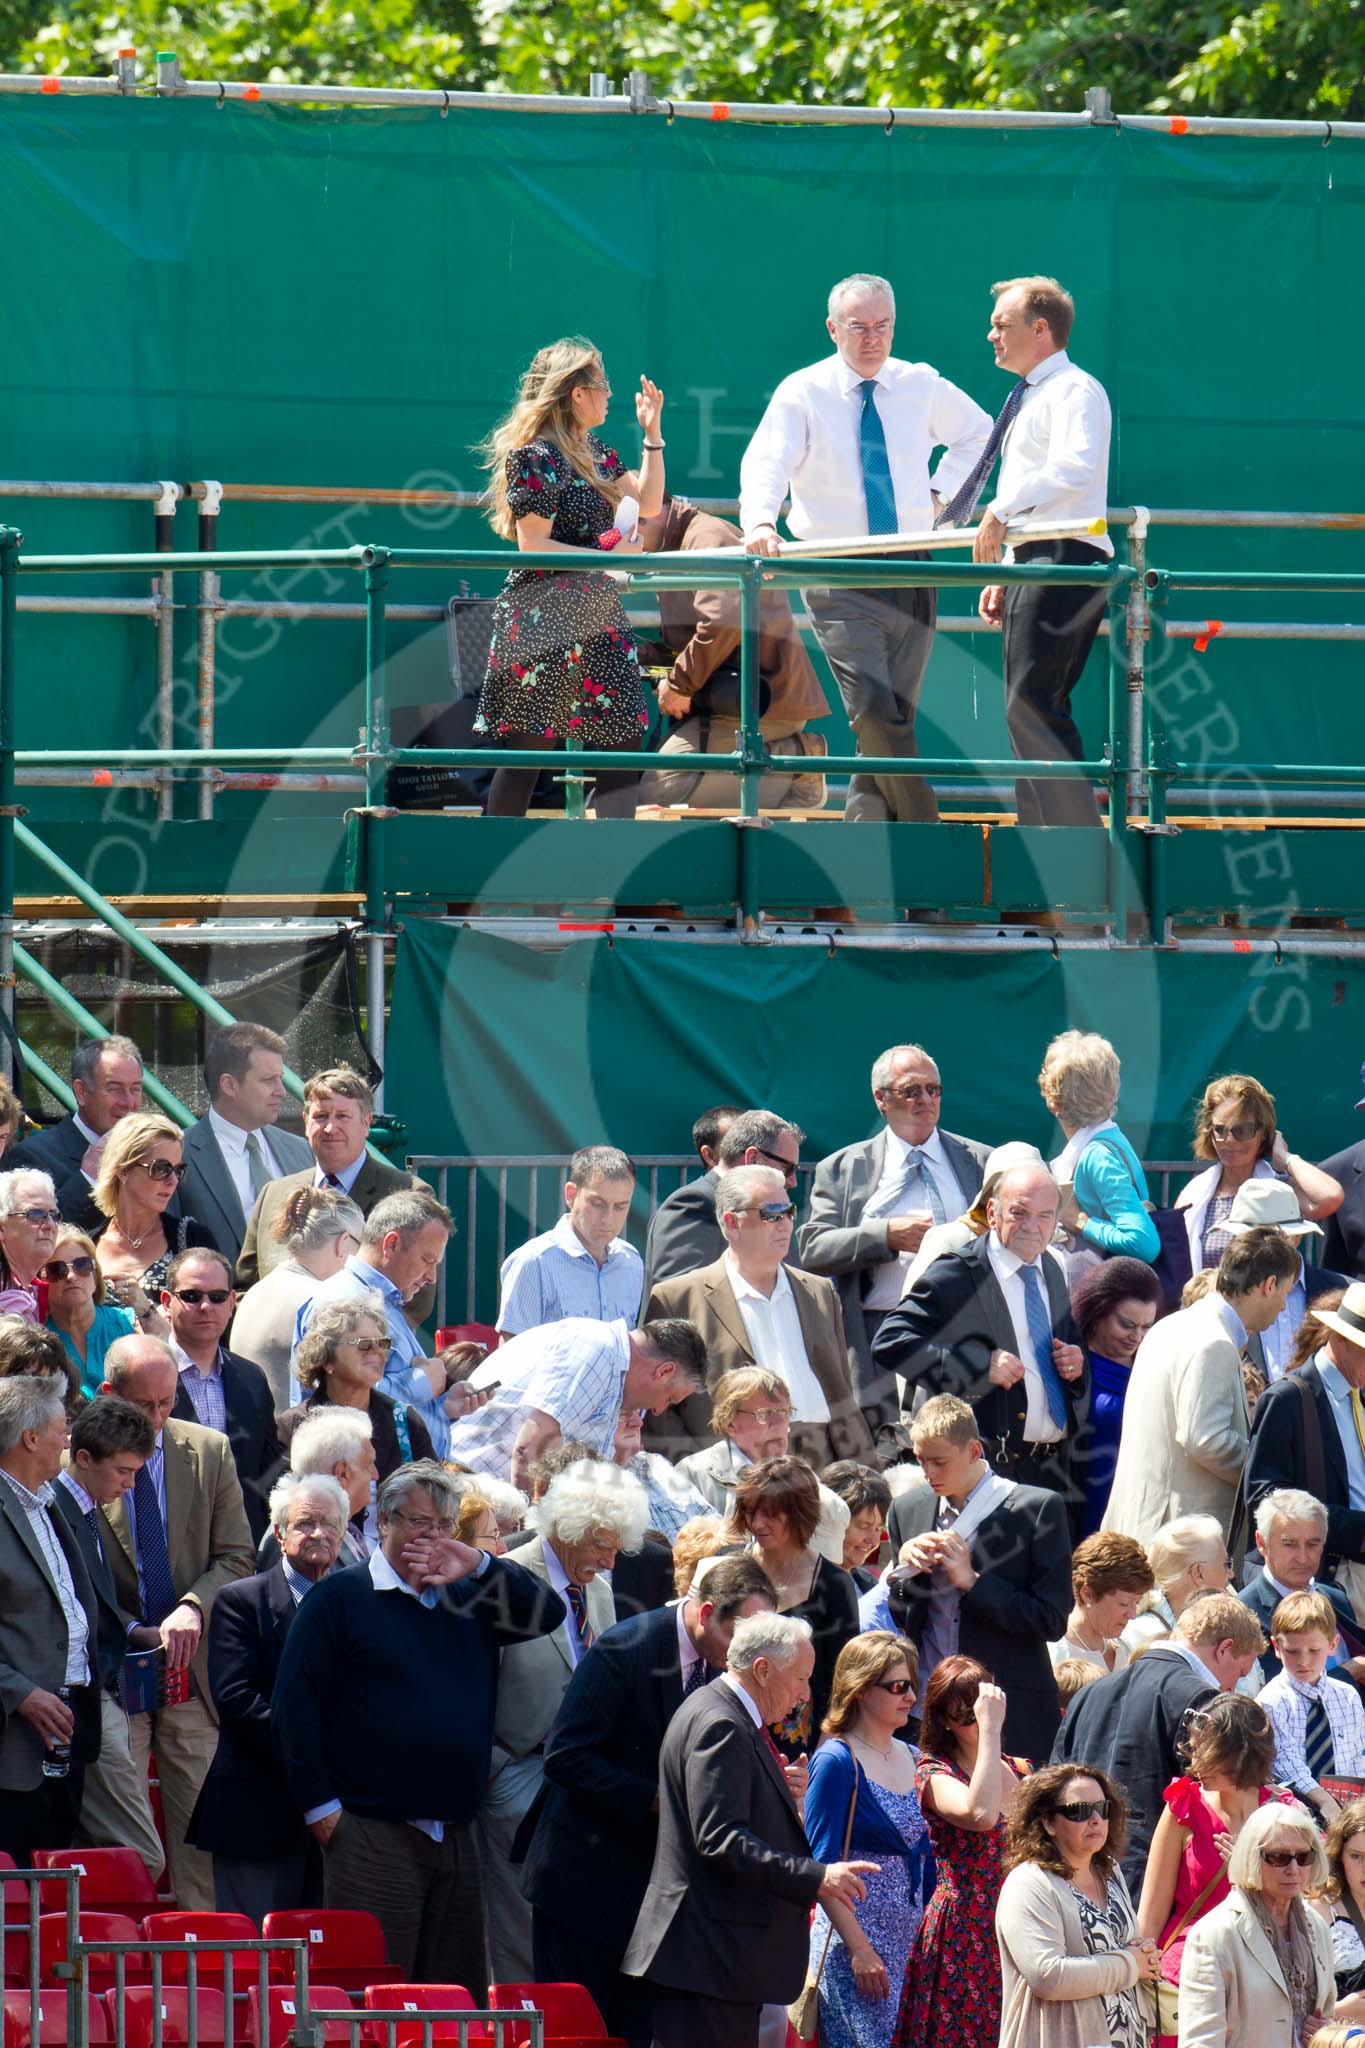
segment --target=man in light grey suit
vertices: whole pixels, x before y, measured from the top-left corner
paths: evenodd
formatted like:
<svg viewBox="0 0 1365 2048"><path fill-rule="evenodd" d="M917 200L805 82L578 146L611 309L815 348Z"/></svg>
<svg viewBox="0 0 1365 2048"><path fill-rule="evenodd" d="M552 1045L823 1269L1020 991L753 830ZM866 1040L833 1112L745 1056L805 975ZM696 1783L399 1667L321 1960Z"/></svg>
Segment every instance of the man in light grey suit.
<svg viewBox="0 0 1365 2048"><path fill-rule="evenodd" d="M843 1148L820 1162L815 1171L809 1217L796 1236L800 1262L805 1270L837 1281L856 1394L872 1432L895 1423L899 1407L894 1377L872 1360L872 1343L884 1315L900 1301L906 1266L932 1224L962 1216L979 1192L988 1146L939 1129L943 1090L938 1065L922 1047L906 1044L884 1050L872 1067L870 1088L885 1127L875 1137Z"/></svg>
<svg viewBox="0 0 1365 2048"><path fill-rule="evenodd" d="M255 1023L236 1023L211 1032L205 1048L205 1079L211 1105L208 1113L185 1131L183 1156L186 1170L181 1190L181 1206L211 1233L216 1248L235 1265L257 1196L268 1182L312 1167L312 1153L304 1138L274 1128L286 1096L282 1078L286 1046L281 1035Z"/></svg>

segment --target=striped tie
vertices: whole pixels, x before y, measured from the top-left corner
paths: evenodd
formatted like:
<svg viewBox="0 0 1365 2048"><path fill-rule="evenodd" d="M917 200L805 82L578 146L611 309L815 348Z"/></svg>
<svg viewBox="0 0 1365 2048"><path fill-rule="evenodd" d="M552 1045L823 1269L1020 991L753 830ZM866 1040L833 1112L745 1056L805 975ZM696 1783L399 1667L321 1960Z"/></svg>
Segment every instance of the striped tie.
<svg viewBox="0 0 1365 2048"><path fill-rule="evenodd" d="M1331 1776L1335 1769L1335 1746L1328 1714L1320 1696L1314 1696L1308 1704L1305 1738L1305 1753L1309 1773L1317 1783L1325 1776Z"/></svg>
<svg viewBox="0 0 1365 2048"><path fill-rule="evenodd" d="M984 491L987 478L1029 387L1025 379L1021 379L1011 391L993 425L985 447L968 477L936 518L935 525L955 527L969 522Z"/></svg>
<svg viewBox="0 0 1365 2048"><path fill-rule="evenodd" d="M592 1642L592 1633L587 1617L585 1589L580 1585L568 1581L565 1588L565 1594L574 1622L581 1650L586 1653Z"/></svg>

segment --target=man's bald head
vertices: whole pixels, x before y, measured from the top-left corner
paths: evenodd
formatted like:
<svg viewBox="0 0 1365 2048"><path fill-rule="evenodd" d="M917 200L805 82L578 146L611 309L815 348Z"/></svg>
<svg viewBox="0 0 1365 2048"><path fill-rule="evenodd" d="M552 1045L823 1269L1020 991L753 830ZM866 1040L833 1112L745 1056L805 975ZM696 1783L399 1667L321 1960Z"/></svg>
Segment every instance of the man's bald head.
<svg viewBox="0 0 1365 2048"><path fill-rule="evenodd" d="M987 1205L988 1224L1000 1242L1024 1263L1031 1264L1050 1243L1056 1231L1060 1196L1058 1185L1046 1168L1034 1164L1014 1167L1001 1176Z"/></svg>
<svg viewBox="0 0 1365 2048"><path fill-rule="evenodd" d="M175 1358L168 1345L157 1337L134 1334L115 1340L105 1356L105 1377L100 1391L115 1394L142 1411L159 1434L174 1405L179 1376Z"/></svg>

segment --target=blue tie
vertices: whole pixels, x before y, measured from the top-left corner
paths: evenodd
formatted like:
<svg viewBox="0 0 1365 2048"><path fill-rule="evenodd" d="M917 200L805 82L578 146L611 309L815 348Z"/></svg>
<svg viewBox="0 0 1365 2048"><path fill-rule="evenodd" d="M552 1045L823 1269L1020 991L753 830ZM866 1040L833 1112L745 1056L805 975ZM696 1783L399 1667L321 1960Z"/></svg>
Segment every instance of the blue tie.
<svg viewBox="0 0 1365 2048"><path fill-rule="evenodd" d="M152 1476L145 1462L136 1475L133 1492L137 1551L143 1586L143 1622L153 1626L159 1625L179 1604L170 1563L165 1530Z"/></svg>
<svg viewBox="0 0 1365 2048"><path fill-rule="evenodd" d="M970 474L935 520L935 526L958 526L969 522L984 491L987 478L1029 387L1026 379L1021 379L1011 391L993 425L985 447Z"/></svg>
<svg viewBox="0 0 1365 2048"><path fill-rule="evenodd" d="M860 455L869 535L897 532L896 505L883 426L875 403L876 379L861 381L862 403L859 432Z"/></svg>
<svg viewBox="0 0 1365 2048"><path fill-rule="evenodd" d="M1052 1421L1061 1429L1065 1429L1068 1417L1063 1385L1052 1355L1053 1332L1049 1312L1038 1273L1032 1266L1021 1266L1019 1275L1024 1286L1027 1323L1036 1361L1040 1372Z"/></svg>
<svg viewBox="0 0 1365 2048"><path fill-rule="evenodd" d="M906 1171L897 1199L908 1203L917 1195L931 1213L935 1224L943 1224L947 1218L942 1198L920 1148L911 1146L907 1148Z"/></svg>

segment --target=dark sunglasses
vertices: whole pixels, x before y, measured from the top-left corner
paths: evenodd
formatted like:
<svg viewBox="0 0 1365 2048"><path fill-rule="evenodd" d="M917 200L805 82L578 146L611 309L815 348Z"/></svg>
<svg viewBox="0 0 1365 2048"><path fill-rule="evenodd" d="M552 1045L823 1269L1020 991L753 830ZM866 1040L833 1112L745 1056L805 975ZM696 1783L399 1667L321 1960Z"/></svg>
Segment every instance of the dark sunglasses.
<svg viewBox="0 0 1365 2048"><path fill-rule="evenodd" d="M889 1086L882 1093L903 1102L912 1102L921 1100L938 1101L942 1099L943 1089L942 1084L911 1084L907 1085Z"/></svg>
<svg viewBox="0 0 1365 2048"><path fill-rule="evenodd" d="M1221 1141L1245 1142L1257 1135L1260 1129L1259 1125L1253 1121L1240 1121L1233 1124L1210 1123L1210 1131L1214 1139Z"/></svg>
<svg viewBox="0 0 1365 2048"><path fill-rule="evenodd" d="M152 1179L164 1182L173 1179L178 1183L184 1176L188 1169L184 1162L175 1163L164 1160L138 1161L134 1163L141 1167Z"/></svg>
<svg viewBox="0 0 1365 2048"><path fill-rule="evenodd" d="M1083 1824L1094 1818L1106 1820L1110 1817L1110 1802L1106 1797L1093 1801L1074 1801L1057 1804L1053 1810L1055 1816L1078 1825Z"/></svg>
<svg viewBox="0 0 1365 2048"><path fill-rule="evenodd" d="M782 1173L789 1185L794 1184L797 1176L797 1166L783 1157L761 1146L756 1146L751 1148L759 1152L760 1156L774 1164Z"/></svg>
<svg viewBox="0 0 1365 2048"><path fill-rule="evenodd" d="M1308 1869L1315 1858L1312 1849L1264 1849L1260 1851L1261 1860L1272 1868L1287 1869L1292 1863L1302 1869Z"/></svg>
<svg viewBox="0 0 1365 2048"><path fill-rule="evenodd" d="M34 1227L49 1223L55 1225L61 1221L60 1210L34 1207L15 1212L24 1220Z"/></svg>
<svg viewBox="0 0 1365 2048"><path fill-rule="evenodd" d="M913 1682L909 1678L889 1680L874 1681L875 1689L884 1690L897 1697L902 1697L913 1691Z"/></svg>
<svg viewBox="0 0 1365 2048"><path fill-rule="evenodd" d="M387 1355L392 1349L392 1341L387 1338L378 1339L364 1338L352 1338L348 1340L354 1349L362 1355Z"/></svg>
<svg viewBox="0 0 1365 2048"><path fill-rule="evenodd" d="M796 1212L794 1204L775 1201L758 1205L756 1212L763 1221L769 1223L793 1218Z"/></svg>
<svg viewBox="0 0 1365 2048"><path fill-rule="evenodd" d="M196 1307L206 1302L221 1306L229 1300L232 1290L226 1287L210 1289L189 1287L184 1289L174 1290L174 1298L187 1305Z"/></svg>
<svg viewBox="0 0 1365 2048"><path fill-rule="evenodd" d="M64 1281L70 1274L86 1278L95 1271L95 1260L87 1255L80 1255L70 1261L55 1259L49 1260L42 1269L42 1276L50 1282Z"/></svg>

